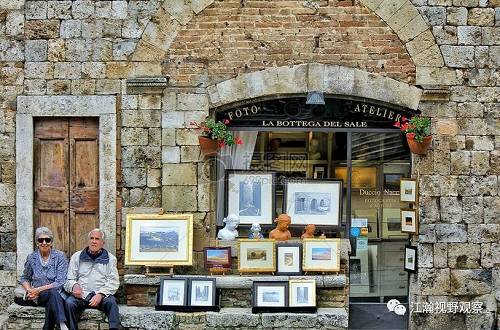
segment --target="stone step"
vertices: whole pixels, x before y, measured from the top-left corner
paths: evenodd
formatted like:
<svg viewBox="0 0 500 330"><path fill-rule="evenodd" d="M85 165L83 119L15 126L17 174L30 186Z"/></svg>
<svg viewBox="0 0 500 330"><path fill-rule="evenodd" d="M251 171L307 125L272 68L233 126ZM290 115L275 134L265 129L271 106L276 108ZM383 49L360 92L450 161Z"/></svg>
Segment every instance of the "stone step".
<svg viewBox="0 0 500 330"><path fill-rule="evenodd" d="M348 308L318 308L317 313L272 313L252 314L250 308L223 308L218 312L206 312L186 313L166 311L157 311L152 307L140 307L119 305L122 326L126 329L148 330L157 329L242 329L250 328L255 329L281 329L286 328L309 329L347 329L348 323ZM28 307L11 304L7 310L9 317L7 329L34 329L43 327L44 307ZM80 330L106 328L104 314L97 310L87 309L83 314L79 325Z"/></svg>

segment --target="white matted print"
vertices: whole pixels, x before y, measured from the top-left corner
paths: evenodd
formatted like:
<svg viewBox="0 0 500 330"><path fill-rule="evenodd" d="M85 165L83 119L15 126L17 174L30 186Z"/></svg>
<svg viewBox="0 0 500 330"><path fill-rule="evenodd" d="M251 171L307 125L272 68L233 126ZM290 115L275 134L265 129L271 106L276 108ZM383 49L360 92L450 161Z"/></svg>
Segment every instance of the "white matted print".
<svg viewBox="0 0 500 330"><path fill-rule="evenodd" d="M283 307L287 306L288 282L274 282L276 283L268 282L263 283L261 282L254 282L254 307Z"/></svg>
<svg viewBox="0 0 500 330"><path fill-rule="evenodd" d="M187 279L182 279L162 278L160 286L160 297L159 301L160 305L167 306L186 306L186 301Z"/></svg>
<svg viewBox="0 0 500 330"><path fill-rule="evenodd" d="M297 181L287 180L285 187L284 209L291 218L291 225L298 225L313 224L318 225L329 225L338 226L340 222L343 191L341 180L295 180Z"/></svg>
<svg viewBox="0 0 500 330"><path fill-rule="evenodd" d="M276 270L275 247L275 240L271 239L238 239L238 272L273 272Z"/></svg>
<svg viewBox="0 0 500 330"><path fill-rule="evenodd" d="M289 307L316 307L316 280L289 280Z"/></svg>
<svg viewBox="0 0 500 330"><path fill-rule="evenodd" d="M216 293L215 284L215 279L194 279L194 278L190 280L190 306L215 306L215 291Z"/></svg>
<svg viewBox="0 0 500 330"><path fill-rule="evenodd" d="M340 271L340 239L303 239L303 271Z"/></svg>
<svg viewBox="0 0 500 330"><path fill-rule="evenodd" d="M416 202L417 194L417 184L416 180L412 179L401 179L400 184L400 200L403 202L409 202L414 203Z"/></svg>
<svg viewBox="0 0 500 330"><path fill-rule="evenodd" d="M127 265L166 266L175 265L192 265L193 225L193 214L167 214L163 215L147 214L129 214L127 217L125 263Z"/></svg>
<svg viewBox="0 0 500 330"><path fill-rule="evenodd" d="M286 244L277 244L276 247L277 251L276 255L277 259L277 275L301 275L301 266L302 245L299 243L288 243Z"/></svg>
<svg viewBox="0 0 500 330"><path fill-rule="evenodd" d="M274 206L274 180L275 174L270 172L242 171L232 170L228 170L226 174L226 214L235 214L239 216L240 224L251 224L255 223L264 224L272 224L273 220Z"/></svg>
<svg viewBox="0 0 500 330"><path fill-rule="evenodd" d="M402 232L413 233L417 233L418 228L417 221L417 215L415 210L409 209L402 209L401 212L401 230Z"/></svg>

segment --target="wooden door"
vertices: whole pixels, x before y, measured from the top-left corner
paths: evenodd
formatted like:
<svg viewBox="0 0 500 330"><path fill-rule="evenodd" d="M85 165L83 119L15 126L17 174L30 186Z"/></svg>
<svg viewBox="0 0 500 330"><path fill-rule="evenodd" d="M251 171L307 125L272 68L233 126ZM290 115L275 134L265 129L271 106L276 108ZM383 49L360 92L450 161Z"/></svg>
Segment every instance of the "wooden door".
<svg viewBox="0 0 500 330"><path fill-rule="evenodd" d="M74 252L81 249L86 245L88 232L93 228L98 227L99 221L98 216L99 196L98 121L92 118L43 118L35 121L34 148L35 201L34 203L35 227L45 226L53 230L55 241L54 246L70 255Z"/></svg>

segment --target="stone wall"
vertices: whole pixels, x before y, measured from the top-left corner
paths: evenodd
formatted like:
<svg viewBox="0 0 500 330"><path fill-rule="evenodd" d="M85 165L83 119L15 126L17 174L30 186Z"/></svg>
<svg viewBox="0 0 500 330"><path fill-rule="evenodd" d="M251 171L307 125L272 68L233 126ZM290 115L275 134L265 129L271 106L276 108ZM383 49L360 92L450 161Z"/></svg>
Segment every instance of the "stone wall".
<svg viewBox="0 0 500 330"><path fill-rule="evenodd" d="M417 314L412 317L412 326L420 328L435 328L448 321L474 328L491 324L496 307L495 292L500 291L499 156L499 40L500 4L499 0L421 0L403 1L375 0L239 1L233 0L65 1L0 0L0 298L0 309L12 302L9 296L15 283L16 258L15 121L17 95L117 95L117 255L122 263L125 236L124 215L128 212L157 212L161 206L168 211L194 213L196 267L201 267L201 250L215 235L215 164L200 157L197 134L188 123L202 120L214 107L245 98L302 92L319 87L330 93L364 96L408 106L415 105L433 120L433 147L427 157L413 157L414 175L420 179L420 236L413 241L419 246L419 273L410 281L411 302L425 302L482 300L491 313L478 316ZM126 89L126 78L168 76L170 80L169 88L160 93L132 95ZM425 91L419 105L420 95L404 84L419 85ZM131 267L120 271L133 272L138 270Z"/></svg>

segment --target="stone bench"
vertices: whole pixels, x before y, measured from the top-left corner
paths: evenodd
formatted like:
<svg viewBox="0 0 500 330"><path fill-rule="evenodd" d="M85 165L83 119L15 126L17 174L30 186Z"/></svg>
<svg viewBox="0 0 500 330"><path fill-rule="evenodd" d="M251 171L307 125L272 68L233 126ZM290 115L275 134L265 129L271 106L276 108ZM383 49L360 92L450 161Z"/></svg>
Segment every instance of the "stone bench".
<svg viewBox="0 0 500 330"><path fill-rule="evenodd" d="M121 323L124 329L137 330L162 329L246 329L281 329L286 328L309 329L348 329L348 308L319 308L316 313L272 313L252 314L250 308L223 308L218 312L204 312L186 313L166 311L157 311L152 307L140 307L120 305L120 315ZM8 314L7 329L41 329L44 321L44 307L28 307L11 304L7 310ZM97 310L86 309L78 326L80 330L107 329L107 324L103 313Z"/></svg>

